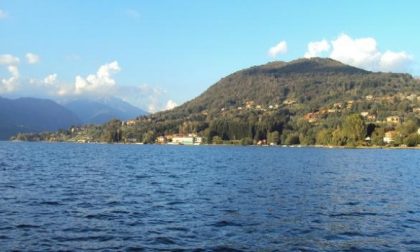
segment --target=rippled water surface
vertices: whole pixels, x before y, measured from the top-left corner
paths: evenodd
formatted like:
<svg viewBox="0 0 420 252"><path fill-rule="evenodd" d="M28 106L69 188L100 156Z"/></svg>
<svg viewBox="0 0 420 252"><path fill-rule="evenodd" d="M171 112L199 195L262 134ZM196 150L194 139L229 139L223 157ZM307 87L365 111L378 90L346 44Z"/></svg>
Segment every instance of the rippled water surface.
<svg viewBox="0 0 420 252"><path fill-rule="evenodd" d="M228 250L303 251L371 250L376 251L420 251L420 150L372 150L293 148L264 148L250 147L101 145L0 142L0 250L48 251L67 250L113 250L124 251L173 250L224 251Z"/></svg>

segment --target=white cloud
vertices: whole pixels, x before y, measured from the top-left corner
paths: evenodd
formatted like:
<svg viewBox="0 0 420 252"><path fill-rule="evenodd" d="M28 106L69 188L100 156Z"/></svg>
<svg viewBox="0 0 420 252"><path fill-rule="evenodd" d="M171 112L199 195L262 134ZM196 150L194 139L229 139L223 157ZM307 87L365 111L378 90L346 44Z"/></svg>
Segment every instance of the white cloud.
<svg viewBox="0 0 420 252"><path fill-rule="evenodd" d="M113 61L113 62L103 65L99 68L96 74L91 74L84 78L80 76L76 76L75 80L74 89L74 93L78 95L91 92L92 93L98 93L102 94L109 93L116 84L116 81L112 78L112 74L119 72L121 69L117 61Z"/></svg>
<svg viewBox="0 0 420 252"><path fill-rule="evenodd" d="M178 105L172 100L168 100L166 104L165 110L170 110L176 107Z"/></svg>
<svg viewBox="0 0 420 252"><path fill-rule="evenodd" d="M19 72L17 66L13 65L9 65L7 68L7 69L11 76L8 78L2 78L1 81L0 89L0 93L8 93L16 90L18 86Z"/></svg>
<svg viewBox="0 0 420 252"><path fill-rule="evenodd" d="M386 51L386 52L382 54L379 64L379 68L383 71L394 71L401 72L406 71L409 67L409 66L412 61L413 57L405 52L398 52Z"/></svg>
<svg viewBox="0 0 420 252"><path fill-rule="evenodd" d="M10 76L9 78L1 78L0 81L0 93L6 93L11 92L16 90L19 84L18 82L19 78L19 70L17 66L19 63L19 58L15 56L8 54L2 54L4 55L0 55L0 65L5 65L8 72L9 72Z"/></svg>
<svg viewBox="0 0 420 252"><path fill-rule="evenodd" d="M55 73L53 74L51 74L45 77L43 81L44 84L49 85L54 85L56 83L58 75Z"/></svg>
<svg viewBox="0 0 420 252"><path fill-rule="evenodd" d="M24 56L26 56L27 62L29 64L34 64L38 63L40 59L39 55L37 55L33 53L28 53Z"/></svg>
<svg viewBox="0 0 420 252"><path fill-rule="evenodd" d="M360 67L367 69L372 70L376 69L377 63L380 60L381 54L378 50L376 40L372 38L364 38L354 39L349 36L345 34L341 34L337 39L331 41L332 45L332 49L330 57L337 60L350 65Z"/></svg>
<svg viewBox="0 0 420 252"><path fill-rule="evenodd" d="M0 65L15 65L19 64L19 58L15 56L8 54L2 54L4 55L0 55Z"/></svg>
<svg viewBox="0 0 420 252"><path fill-rule="evenodd" d="M307 47L307 51L304 55L305 58L317 57L321 56L321 53L326 52L330 50L330 45L328 41L324 39L325 40L310 42Z"/></svg>
<svg viewBox="0 0 420 252"><path fill-rule="evenodd" d="M8 14L4 11L0 9L0 19L4 19L8 17Z"/></svg>
<svg viewBox="0 0 420 252"><path fill-rule="evenodd" d="M404 51L396 52L388 50L384 52L380 51L378 47L377 42L374 38L370 37L362 38L353 38L346 34L341 34L336 39L329 41L326 40L316 41L308 43L308 47L307 51L303 56L307 58L320 56L324 53L329 53L329 57L344 63L350 65L372 71L399 72L405 72L409 71L412 64L413 57Z"/></svg>
<svg viewBox="0 0 420 252"><path fill-rule="evenodd" d="M350 65L374 71L391 71L395 72L402 71L408 71L413 57L405 52L395 52L388 50L382 53L378 48L377 43L375 39L370 37L353 39L346 34L342 34L332 41L331 40L332 50L329 56L334 59Z"/></svg>
<svg viewBox="0 0 420 252"><path fill-rule="evenodd" d="M286 41L280 41L279 43L269 49L268 54L269 56L273 57L273 58L278 56L279 54L283 54L287 53L287 45Z"/></svg>

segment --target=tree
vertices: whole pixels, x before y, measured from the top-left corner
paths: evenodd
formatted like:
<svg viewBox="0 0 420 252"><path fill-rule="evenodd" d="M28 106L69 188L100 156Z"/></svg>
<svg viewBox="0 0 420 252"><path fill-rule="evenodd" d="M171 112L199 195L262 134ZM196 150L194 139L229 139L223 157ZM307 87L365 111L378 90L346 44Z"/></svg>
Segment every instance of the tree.
<svg viewBox="0 0 420 252"><path fill-rule="evenodd" d="M295 145L300 144L299 137L300 136L296 133L291 133L293 134L288 135L285 141L285 144L288 145Z"/></svg>
<svg viewBox="0 0 420 252"><path fill-rule="evenodd" d="M327 145L332 143L332 131L333 130L324 128L320 130L319 130L316 135L316 143L322 145Z"/></svg>
<svg viewBox="0 0 420 252"><path fill-rule="evenodd" d="M241 145L252 145L253 143L253 139L249 137L244 137L246 138L242 138L240 142Z"/></svg>
<svg viewBox="0 0 420 252"><path fill-rule="evenodd" d="M143 136L143 143L146 144L150 144L155 142L155 133L151 130L147 131Z"/></svg>
<svg viewBox="0 0 420 252"><path fill-rule="evenodd" d="M384 128L379 127L375 127L375 129L372 133L371 138L371 143L374 145L381 146L385 144L383 140L385 133L385 132Z"/></svg>
<svg viewBox="0 0 420 252"><path fill-rule="evenodd" d="M347 145L357 145L364 141L366 134L366 127L362 116L358 114L353 114L346 117L343 123L342 134L342 135L345 139Z"/></svg>
<svg viewBox="0 0 420 252"><path fill-rule="evenodd" d="M420 142L420 138L418 134L417 133L413 133L409 135L404 139L404 144L408 146L408 147L412 147L417 146Z"/></svg>
<svg viewBox="0 0 420 252"><path fill-rule="evenodd" d="M280 135L278 131L272 131L274 132L269 132L267 135L267 140L268 144L275 144L275 145L279 143L280 137Z"/></svg>
<svg viewBox="0 0 420 252"><path fill-rule="evenodd" d="M218 136L214 136L212 139L212 143L215 144L223 144L223 139L222 138Z"/></svg>

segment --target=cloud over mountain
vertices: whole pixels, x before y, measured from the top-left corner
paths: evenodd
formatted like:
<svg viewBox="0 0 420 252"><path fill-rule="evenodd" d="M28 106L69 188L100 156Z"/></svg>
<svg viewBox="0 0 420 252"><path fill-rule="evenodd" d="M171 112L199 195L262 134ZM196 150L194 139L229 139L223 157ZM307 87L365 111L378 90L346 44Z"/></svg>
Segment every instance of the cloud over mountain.
<svg viewBox="0 0 420 252"><path fill-rule="evenodd" d="M287 42L283 40L284 41L281 41L274 46L269 49L268 51L268 55L274 58L275 57L279 56L278 55L287 53Z"/></svg>
<svg viewBox="0 0 420 252"><path fill-rule="evenodd" d="M386 50L385 52L379 50L376 39L371 37L361 38L353 38L348 35L343 33L333 40L329 41L325 40L312 42L308 43L308 49L304 56L308 58L322 56L322 53L328 52L330 58L334 59L347 64L373 71L398 72L403 72L408 71L413 59L413 57L404 51L396 52L390 50Z"/></svg>

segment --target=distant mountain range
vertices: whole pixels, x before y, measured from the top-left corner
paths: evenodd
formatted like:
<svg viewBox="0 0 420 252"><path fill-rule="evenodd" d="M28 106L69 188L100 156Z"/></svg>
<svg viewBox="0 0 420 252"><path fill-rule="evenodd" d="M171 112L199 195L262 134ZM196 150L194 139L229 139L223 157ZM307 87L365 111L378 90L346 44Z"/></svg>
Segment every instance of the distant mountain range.
<svg viewBox="0 0 420 252"><path fill-rule="evenodd" d="M79 99L68 101L63 103L63 106L71 111L78 116L83 124L102 124L112 119L126 120L135 118L138 116L149 114L147 112L136 107L118 98L112 97L105 97L107 98L87 99Z"/></svg>
<svg viewBox="0 0 420 252"><path fill-rule="evenodd" d="M81 121L74 113L62 106L52 100L31 98L8 99L0 97L0 139L4 140L9 138L11 136L21 132L36 132L49 131L68 128L71 125L79 124Z"/></svg>
<svg viewBox="0 0 420 252"><path fill-rule="evenodd" d="M125 120L134 118L138 116L147 114L147 112L137 108L128 103L116 98L83 99L72 100L61 104L48 99L28 98L10 99L0 97L0 140L5 140L18 133L34 133L48 131L55 131L61 129L68 129L71 125L90 124L101 124L113 119Z"/></svg>

